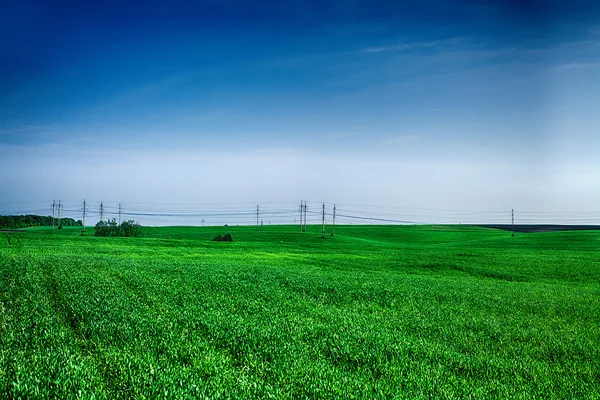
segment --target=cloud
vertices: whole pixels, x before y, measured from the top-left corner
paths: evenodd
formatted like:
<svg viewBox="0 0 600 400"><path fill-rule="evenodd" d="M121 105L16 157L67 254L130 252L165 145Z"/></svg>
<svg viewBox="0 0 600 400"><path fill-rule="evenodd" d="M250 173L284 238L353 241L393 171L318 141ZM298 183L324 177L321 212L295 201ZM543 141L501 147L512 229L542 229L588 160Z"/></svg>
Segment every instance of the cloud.
<svg viewBox="0 0 600 400"><path fill-rule="evenodd" d="M425 48L438 46L439 42L435 41L429 42L403 43L389 45L370 47L349 53L351 54L368 54L375 53L388 52L403 51L418 48Z"/></svg>
<svg viewBox="0 0 600 400"><path fill-rule="evenodd" d="M171 91L188 83L193 78L193 74L177 74L168 77L149 82L133 88L124 91L113 99L112 104L114 106L120 107L124 105L133 103L150 98L160 97L162 95L166 92Z"/></svg>
<svg viewBox="0 0 600 400"><path fill-rule="evenodd" d="M7 128L0 128L0 136L9 135L16 135L27 134L52 131L53 132L57 131L57 127L53 124L45 124L23 123L19 123L14 125Z"/></svg>
<svg viewBox="0 0 600 400"><path fill-rule="evenodd" d="M382 141L382 145L387 146L413 145L421 141L427 136L422 134L416 133L407 133L405 134L393 135L388 137Z"/></svg>
<svg viewBox="0 0 600 400"><path fill-rule="evenodd" d="M558 64L551 66L551 69L593 69L600 68L600 61L574 61L572 62L567 62L560 64Z"/></svg>

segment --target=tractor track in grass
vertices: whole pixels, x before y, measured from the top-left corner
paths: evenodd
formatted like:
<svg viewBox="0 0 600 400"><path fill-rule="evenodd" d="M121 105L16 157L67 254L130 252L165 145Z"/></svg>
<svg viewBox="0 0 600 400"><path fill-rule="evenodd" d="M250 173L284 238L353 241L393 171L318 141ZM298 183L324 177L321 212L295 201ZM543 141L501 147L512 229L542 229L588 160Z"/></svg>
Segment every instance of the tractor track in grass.
<svg viewBox="0 0 600 400"><path fill-rule="evenodd" d="M51 308L56 311L56 315L60 322L71 331L74 337L80 341L87 341L88 339L82 332L79 325L80 325L72 310L66 305L66 301L62 295L58 282L53 272L51 267L44 262L40 262L39 265L43 282L46 286L49 300Z"/></svg>
<svg viewBox="0 0 600 400"><path fill-rule="evenodd" d="M55 314L63 326L67 328L73 338L73 342L83 355L90 358L92 362L96 366L109 393L119 393L125 390L116 383L114 378L120 374L114 369L104 355L98 348L96 343L81 329L80 322L62 294L60 286L52 268L46 262L42 261L39 265L42 279L48 290L47 291L51 309L55 310Z"/></svg>
<svg viewBox="0 0 600 400"><path fill-rule="evenodd" d="M17 378L16 372L11 359L2 353L14 344L14 337L5 334L13 323L14 318L14 303L17 297L14 292L17 287L17 283L21 277L17 272L16 260L13 257L9 258L5 258L0 261L0 265L3 269L2 280L0 283L0 334L0 345L2 346L0 362L0 367L4 372L4 382L0 386L0 393L9 393L9 386L8 382L15 382ZM9 269L4 267L10 265Z"/></svg>
<svg viewBox="0 0 600 400"><path fill-rule="evenodd" d="M155 303L140 286L140 285L133 280L122 273L117 271L106 271L108 276L115 279L119 282L129 291L135 296L140 303L149 308L153 308L157 305Z"/></svg>
<svg viewBox="0 0 600 400"><path fill-rule="evenodd" d="M144 290L144 286L126 274L120 271L105 271L107 277L115 279L129 294L137 299L142 306L155 311L161 308L160 314L180 325L185 325L190 323L190 321L181 317L178 312L167 304L164 304L160 301L149 296ZM244 361L238 348L240 338L233 340L223 335L223 333L211 326L210 323L202 319L193 320L194 330L209 341L211 346L217 351L227 355L231 360L231 364L241 369L244 365Z"/></svg>

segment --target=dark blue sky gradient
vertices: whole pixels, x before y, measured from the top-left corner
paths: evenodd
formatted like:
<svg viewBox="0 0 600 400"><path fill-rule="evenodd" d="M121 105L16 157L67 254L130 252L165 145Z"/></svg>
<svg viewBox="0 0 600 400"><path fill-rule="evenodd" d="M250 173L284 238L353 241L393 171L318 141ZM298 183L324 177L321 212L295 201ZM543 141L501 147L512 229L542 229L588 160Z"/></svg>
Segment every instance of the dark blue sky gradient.
<svg viewBox="0 0 600 400"><path fill-rule="evenodd" d="M597 25L600 6L595 2L530 1L446 2L434 1L412 2L293 2L237 2L233 1L159 2L25 2L10 3L2 21L2 84L5 94L33 82L51 83L58 97L80 104L104 99L121 90L183 72L203 70L209 82L202 82L209 90L228 82L237 90L236 82L258 85L278 85L289 80L291 73L297 87L312 83L320 78L318 67L314 74L303 66L271 76L244 74L245 64L300 56L350 52L364 48L414 40L433 41L455 38L477 39L477 45L495 48L504 46L543 47L566 41L585 38L590 27ZM342 56L324 63L346 63ZM43 89L38 98L45 103ZM364 62L357 67L368 67Z"/></svg>

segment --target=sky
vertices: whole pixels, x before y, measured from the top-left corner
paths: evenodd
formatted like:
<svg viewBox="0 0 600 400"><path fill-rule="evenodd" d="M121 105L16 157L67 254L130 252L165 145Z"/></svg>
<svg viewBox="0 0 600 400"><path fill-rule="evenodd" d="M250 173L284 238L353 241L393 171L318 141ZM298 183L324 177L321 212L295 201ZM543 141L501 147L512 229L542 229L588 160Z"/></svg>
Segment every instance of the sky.
<svg viewBox="0 0 600 400"><path fill-rule="evenodd" d="M285 218L291 223L301 199L310 201L315 211L322 201L361 216L416 222L510 222L511 208L526 222L600 222L600 3L581 1L301 1L97 1L3 1L0 19L0 169L0 213L30 212L48 214L51 201L61 199L75 218L84 199L96 210L101 200L114 210L120 202L133 212L198 213L207 208L245 210L262 203L266 209L291 211ZM175 223L174 219L163 215L152 223Z"/></svg>

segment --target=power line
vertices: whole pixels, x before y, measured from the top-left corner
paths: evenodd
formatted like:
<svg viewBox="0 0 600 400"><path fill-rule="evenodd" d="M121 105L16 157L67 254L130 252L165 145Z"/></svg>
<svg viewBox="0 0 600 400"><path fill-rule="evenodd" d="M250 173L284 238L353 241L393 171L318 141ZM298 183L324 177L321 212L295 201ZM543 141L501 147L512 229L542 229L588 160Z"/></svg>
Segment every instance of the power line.
<svg viewBox="0 0 600 400"><path fill-rule="evenodd" d="M120 203L106 205L102 202L86 202L86 219L90 214L101 218L118 217L120 223L128 217L150 224L163 225L168 221L181 225L200 224L202 219L213 225L224 223L250 225L256 222L259 230L261 218L274 224L287 224L293 222L299 211L301 232L306 232L309 218L312 224L323 223L322 203L302 200L299 207L297 202L266 202L266 206L258 206L258 215L249 207L237 206L241 203L229 203L204 207L185 203L159 203L139 202L125 211ZM447 224L458 223L476 225L513 223L514 216L515 231L518 231L516 216L511 208L511 220L507 221L507 211L487 211L483 212L462 210L422 209L395 207L371 206L363 209L359 206L352 207L334 204L331 235L335 235L335 224L355 223L424 224ZM519 211L519 226L526 224L551 224L592 225L600 223L600 211L565 210L554 211L540 210ZM54 200L50 202L50 210L34 202L24 202L0 203L0 214L21 215L33 214L42 215L52 214L54 229L56 229L56 220L60 205L60 219L74 215L82 215L81 203L73 201L58 201ZM401 212L401 208L412 211ZM310 203L313 211L307 209ZM424 210L435 210L430 213Z"/></svg>
<svg viewBox="0 0 600 400"><path fill-rule="evenodd" d="M386 219L378 218L364 217L356 216L352 216L348 215L338 214L339 217L343 217L353 219L366 220L370 220L386 222L392 222L404 224L415 224L417 223L413 221L397 220Z"/></svg>

